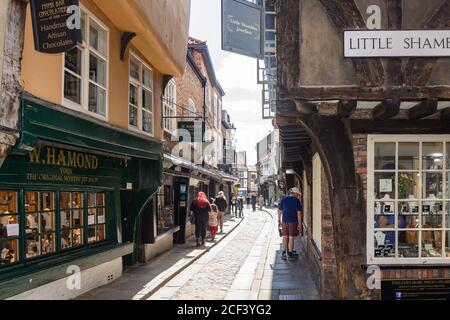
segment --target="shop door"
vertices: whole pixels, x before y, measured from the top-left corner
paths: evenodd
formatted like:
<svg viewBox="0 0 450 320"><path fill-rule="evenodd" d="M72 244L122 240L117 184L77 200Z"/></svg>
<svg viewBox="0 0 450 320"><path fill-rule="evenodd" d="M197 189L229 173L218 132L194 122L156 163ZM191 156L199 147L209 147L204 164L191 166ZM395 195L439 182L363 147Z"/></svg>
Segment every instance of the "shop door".
<svg viewBox="0 0 450 320"><path fill-rule="evenodd" d="M188 200L189 184L189 178L174 178L173 186L174 190L174 219L175 225L179 226L180 230L174 234L174 243L179 244L185 244L185 239L186 227L188 206L189 206Z"/></svg>

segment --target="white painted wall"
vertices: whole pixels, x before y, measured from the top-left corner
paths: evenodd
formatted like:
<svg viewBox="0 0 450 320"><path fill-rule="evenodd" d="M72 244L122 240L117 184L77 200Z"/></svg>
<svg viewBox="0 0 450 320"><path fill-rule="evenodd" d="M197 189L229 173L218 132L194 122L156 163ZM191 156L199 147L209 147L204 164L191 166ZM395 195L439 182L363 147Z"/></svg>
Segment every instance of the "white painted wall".
<svg viewBox="0 0 450 320"><path fill-rule="evenodd" d="M321 208L322 200L321 177L322 165L319 154L315 154L313 158L313 182L312 180L313 188L313 214L312 221L313 235L313 239L320 250L322 250L322 241L321 243L322 235L322 215Z"/></svg>
<svg viewBox="0 0 450 320"><path fill-rule="evenodd" d="M120 277L123 269L122 264L122 258L118 258L111 261L86 270L81 271L81 290L69 290L67 284L68 278L61 279L56 281L9 298L6 300L70 300L91 290L107 284L112 281ZM107 279L112 276L112 280Z"/></svg>

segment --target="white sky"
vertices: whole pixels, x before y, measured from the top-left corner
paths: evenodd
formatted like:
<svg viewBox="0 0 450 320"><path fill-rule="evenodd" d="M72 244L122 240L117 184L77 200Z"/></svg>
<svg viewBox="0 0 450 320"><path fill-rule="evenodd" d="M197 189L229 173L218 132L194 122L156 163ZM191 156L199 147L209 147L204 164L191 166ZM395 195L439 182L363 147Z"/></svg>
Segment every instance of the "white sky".
<svg viewBox="0 0 450 320"><path fill-rule="evenodd" d="M236 126L237 151L247 150L247 165L252 165L256 164L256 144L266 136L273 128L270 120L262 120L261 104L262 86L257 84L257 67L256 60L221 50L221 0L191 0L190 36L207 42L214 65L216 75L226 94L223 100L223 108L229 112L232 122Z"/></svg>

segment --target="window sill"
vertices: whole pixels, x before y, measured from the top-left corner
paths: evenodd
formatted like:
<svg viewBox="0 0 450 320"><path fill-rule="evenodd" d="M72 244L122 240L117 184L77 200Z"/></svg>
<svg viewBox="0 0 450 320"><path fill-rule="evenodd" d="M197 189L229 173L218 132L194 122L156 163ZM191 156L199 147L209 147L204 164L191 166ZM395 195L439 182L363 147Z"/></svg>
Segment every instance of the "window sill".
<svg viewBox="0 0 450 320"><path fill-rule="evenodd" d="M170 229L165 231L161 234L159 235L155 238L155 242L157 242L167 237L172 235L180 230L180 226L174 226L174 227Z"/></svg>
<svg viewBox="0 0 450 320"><path fill-rule="evenodd" d="M375 265L379 267L382 270L387 270L392 269L390 270L405 269L448 269L450 266L450 260L448 264L393 264L379 265L375 264L375 263L371 265L367 264L361 265L361 269L365 271L366 270L371 266Z"/></svg>

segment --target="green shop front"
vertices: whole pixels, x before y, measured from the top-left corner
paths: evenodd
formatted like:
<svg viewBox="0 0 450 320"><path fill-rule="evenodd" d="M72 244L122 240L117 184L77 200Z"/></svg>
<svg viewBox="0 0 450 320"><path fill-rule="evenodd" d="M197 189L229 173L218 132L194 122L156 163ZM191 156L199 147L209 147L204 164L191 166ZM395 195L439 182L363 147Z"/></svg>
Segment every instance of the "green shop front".
<svg viewBox="0 0 450 320"><path fill-rule="evenodd" d="M160 142L131 133L127 131L31 97L27 96L22 99L20 139L0 169L0 298L72 298L89 290L105 284L121 275L123 263L131 264L137 261L141 240L151 238L141 226L145 214L150 212L151 200L162 182L162 147ZM66 280L70 276L77 276L77 271L81 272L79 286L69 287Z"/></svg>

